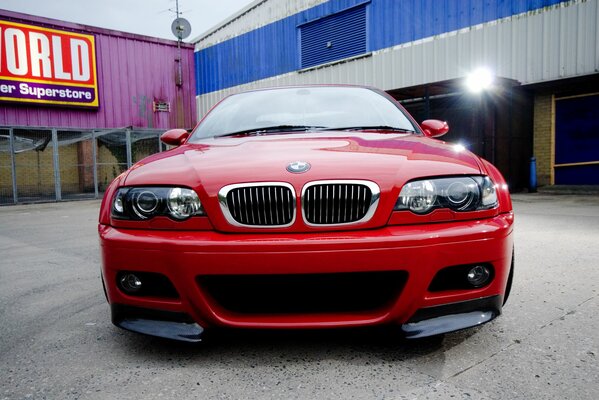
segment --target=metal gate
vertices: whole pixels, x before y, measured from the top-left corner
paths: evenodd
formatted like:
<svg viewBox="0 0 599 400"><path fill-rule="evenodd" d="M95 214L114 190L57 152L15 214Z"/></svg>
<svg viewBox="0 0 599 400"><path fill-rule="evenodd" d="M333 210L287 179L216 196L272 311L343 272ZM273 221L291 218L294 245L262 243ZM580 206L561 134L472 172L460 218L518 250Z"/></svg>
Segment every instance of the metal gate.
<svg viewBox="0 0 599 400"><path fill-rule="evenodd" d="M149 155L166 150L159 138L164 131L132 128L108 130L80 130L55 128L5 127L0 127L0 205L35 202L69 200L91 198L99 198L113 179L136 162Z"/></svg>

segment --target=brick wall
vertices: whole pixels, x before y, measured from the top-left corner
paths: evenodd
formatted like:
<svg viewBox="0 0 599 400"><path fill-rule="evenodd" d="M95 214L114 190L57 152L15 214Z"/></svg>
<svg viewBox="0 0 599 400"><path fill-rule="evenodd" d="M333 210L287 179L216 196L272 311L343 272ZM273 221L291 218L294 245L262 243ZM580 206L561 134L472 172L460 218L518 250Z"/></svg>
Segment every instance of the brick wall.
<svg viewBox="0 0 599 400"><path fill-rule="evenodd" d="M537 162L537 175L538 185L541 186L553 184L553 172L552 168L554 157L554 148L553 144L554 136L552 131L554 118L553 95L549 94L537 94L534 100L534 126L533 130L534 152Z"/></svg>

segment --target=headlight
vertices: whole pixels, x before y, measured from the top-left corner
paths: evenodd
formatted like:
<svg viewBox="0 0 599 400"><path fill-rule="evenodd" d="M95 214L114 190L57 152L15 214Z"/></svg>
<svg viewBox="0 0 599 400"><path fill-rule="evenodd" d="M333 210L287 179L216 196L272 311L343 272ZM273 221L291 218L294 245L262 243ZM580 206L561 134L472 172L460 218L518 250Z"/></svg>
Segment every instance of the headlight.
<svg viewBox="0 0 599 400"><path fill-rule="evenodd" d="M170 216L179 220L183 220L193 215L199 215L203 214L203 210L196 192L192 190L183 188L171 188L168 197L168 208Z"/></svg>
<svg viewBox="0 0 599 400"><path fill-rule="evenodd" d="M184 220L192 216L205 215L204 211L196 192L192 189L177 187L131 187L127 188L120 188L117 192L112 203L112 216L119 219L138 220L146 220L158 216L167 216L176 220Z"/></svg>
<svg viewBox="0 0 599 400"><path fill-rule="evenodd" d="M418 214L426 214L437 208L447 208L457 211L473 211L494 208L497 204L497 196L495 186L488 176L473 176L471 177L461 177L415 180L404 185L393 210L409 210Z"/></svg>

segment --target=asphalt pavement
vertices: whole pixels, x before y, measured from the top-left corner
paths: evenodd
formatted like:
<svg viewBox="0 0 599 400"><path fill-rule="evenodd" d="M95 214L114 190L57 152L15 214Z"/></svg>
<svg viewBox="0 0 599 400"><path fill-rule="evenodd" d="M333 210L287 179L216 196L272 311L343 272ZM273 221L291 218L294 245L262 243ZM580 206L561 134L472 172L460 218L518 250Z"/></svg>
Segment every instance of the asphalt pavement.
<svg viewBox="0 0 599 400"><path fill-rule="evenodd" d="M87 201L0 207L0 399L189 399L528 399L599 399L599 196L523 194L514 196L515 215L516 271L512 293L501 317L481 327L422 341L404 341L389 329L284 332L212 331L200 345L182 344L126 332L113 326L100 283L100 261L96 225L99 201Z"/></svg>

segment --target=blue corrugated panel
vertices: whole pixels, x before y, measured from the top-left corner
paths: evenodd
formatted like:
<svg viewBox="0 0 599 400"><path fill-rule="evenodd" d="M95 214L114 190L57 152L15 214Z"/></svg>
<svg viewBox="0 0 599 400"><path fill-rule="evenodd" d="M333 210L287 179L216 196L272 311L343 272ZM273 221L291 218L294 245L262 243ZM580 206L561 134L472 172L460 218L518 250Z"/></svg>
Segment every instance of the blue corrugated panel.
<svg viewBox="0 0 599 400"><path fill-rule="evenodd" d="M299 13L210 47L196 52L196 86L198 94L208 93L229 87L269 77L301 68L298 40L300 26L308 22L340 12L354 6L364 3L364 0L332 0Z"/></svg>
<svg viewBox="0 0 599 400"><path fill-rule="evenodd" d="M306 24L301 26L300 30L301 52L301 67L305 68L366 53L366 6L359 6Z"/></svg>
<svg viewBox="0 0 599 400"><path fill-rule="evenodd" d="M569 1L568 0L370 0L366 5L354 8L365 10L366 42L362 48L363 35L350 38L349 34L343 44L348 51L347 55L337 55L327 58L327 54L310 54L309 59L301 60L298 46L300 34L304 34L302 26L309 26L311 21L319 19L333 21L336 17L332 15L362 4L365 0L332 0L208 48L196 52L196 94L203 94L293 71L301 68L353 55L359 54L355 48L374 51L445 33ZM338 43L343 34L336 33L334 23L321 28L322 35L335 36ZM341 31L352 33L360 27L349 28L341 26ZM315 49L323 50L317 42Z"/></svg>

